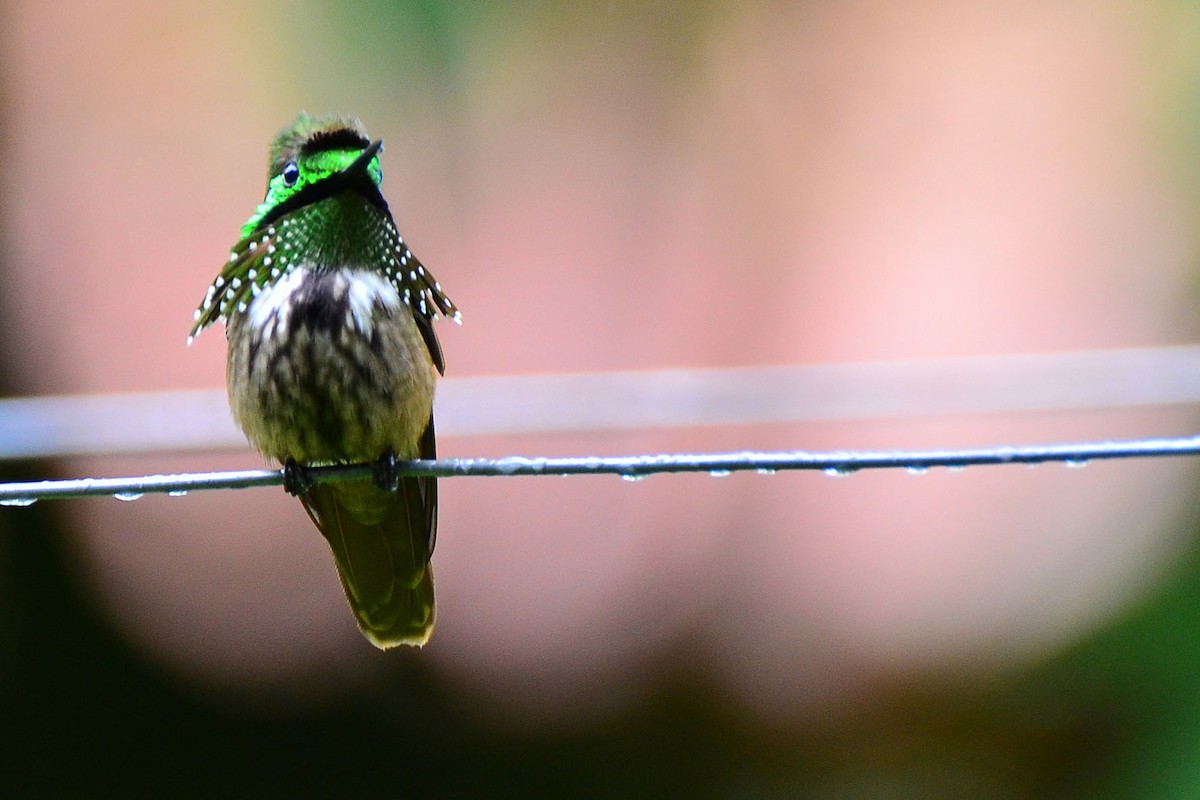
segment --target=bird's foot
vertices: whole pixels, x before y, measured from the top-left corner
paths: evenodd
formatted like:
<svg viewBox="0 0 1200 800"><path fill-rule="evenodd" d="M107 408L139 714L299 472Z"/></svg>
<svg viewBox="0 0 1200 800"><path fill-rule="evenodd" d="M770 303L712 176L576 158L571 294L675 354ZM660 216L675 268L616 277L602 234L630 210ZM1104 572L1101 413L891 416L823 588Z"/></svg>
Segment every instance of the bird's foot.
<svg viewBox="0 0 1200 800"><path fill-rule="evenodd" d="M388 492L396 492L399 487L399 478L398 467L399 461L394 452L390 450L374 462L372 475L374 484L379 488Z"/></svg>
<svg viewBox="0 0 1200 800"><path fill-rule="evenodd" d="M300 496L306 494L312 486L312 480L307 468L299 464L292 458L288 458L283 465L283 486L286 492L293 496Z"/></svg>

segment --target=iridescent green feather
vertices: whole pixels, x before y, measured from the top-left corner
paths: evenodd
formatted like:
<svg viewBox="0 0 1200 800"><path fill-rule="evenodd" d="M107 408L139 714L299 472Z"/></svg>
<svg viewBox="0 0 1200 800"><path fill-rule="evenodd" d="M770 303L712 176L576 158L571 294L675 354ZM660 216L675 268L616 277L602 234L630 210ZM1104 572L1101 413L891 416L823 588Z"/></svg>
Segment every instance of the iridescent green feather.
<svg viewBox="0 0 1200 800"><path fill-rule="evenodd" d="M241 238L231 251L229 260L210 286L204 299L194 314L194 324L189 335L189 342L204 328L219 320L227 321L232 314L245 312L254 296L296 266L314 266L297 258L297 254L307 252L307 217L334 198L324 198L309 206L303 206L272 222L266 222L275 210L305 189L331 179L346 169L363 153L362 149L324 150L292 161L276 164L278 172L270 178L265 199L242 227ZM380 244L372 261L378 271L385 274L415 315L430 323L439 313L458 322L461 318L454 304L444 293L438 283L408 248L387 211L383 209L381 230L377 230ZM368 163L367 172L377 187L382 181L382 170L377 156ZM293 164L299 172L290 186L283 172ZM273 164L279 157L273 154Z"/></svg>

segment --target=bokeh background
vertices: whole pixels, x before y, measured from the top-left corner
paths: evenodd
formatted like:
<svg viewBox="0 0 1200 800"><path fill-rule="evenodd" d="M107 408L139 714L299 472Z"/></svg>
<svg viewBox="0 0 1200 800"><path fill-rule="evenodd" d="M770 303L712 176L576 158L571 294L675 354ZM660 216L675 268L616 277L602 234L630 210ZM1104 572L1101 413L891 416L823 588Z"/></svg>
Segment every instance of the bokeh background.
<svg viewBox="0 0 1200 800"><path fill-rule="evenodd" d="M353 112L386 142L384 191L406 237L464 312L463 328L440 327L450 376L874 361L1195 343L1200 201L1200 6L1179 0L648 3L6 2L0 9L0 390L9 395L220 387L225 345L218 329L183 347L192 312L263 191L266 142L300 110ZM1200 571L1195 466L1184 459L1063 467L974 469L959 474L761 475L444 481L437 555L439 630L424 651L377 653L356 632L324 544L295 501L270 490L68 502L0 510L0 792L6 796L200 796L1191 797L1200 792ZM1200 420L1195 407L442 440L442 455L605 454L686 450L928 447L1189 434ZM262 465L252 452L5 464L7 477L133 474Z"/></svg>

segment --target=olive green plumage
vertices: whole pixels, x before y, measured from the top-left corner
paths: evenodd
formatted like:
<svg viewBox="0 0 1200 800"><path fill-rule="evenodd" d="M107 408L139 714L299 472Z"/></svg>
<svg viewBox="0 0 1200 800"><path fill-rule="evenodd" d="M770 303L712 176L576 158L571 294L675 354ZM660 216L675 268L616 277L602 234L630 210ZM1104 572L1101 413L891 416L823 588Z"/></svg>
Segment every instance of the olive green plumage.
<svg viewBox="0 0 1200 800"><path fill-rule="evenodd" d="M338 116L315 119L303 114L277 136L270 147L267 196L241 230L242 235L196 313L192 336L219 319L225 320L228 340L227 379L232 415L253 445L270 458L302 465L372 461L391 455L404 459L436 457L432 411L435 379L445 366L432 323L439 313L458 321L458 311L402 239L380 192L379 142L371 143L358 120ZM434 478L404 477L394 493L367 481L316 484L301 491L303 505L330 545L349 602L366 637L379 647L426 643L433 627L434 603L430 558L435 540L437 493Z"/></svg>

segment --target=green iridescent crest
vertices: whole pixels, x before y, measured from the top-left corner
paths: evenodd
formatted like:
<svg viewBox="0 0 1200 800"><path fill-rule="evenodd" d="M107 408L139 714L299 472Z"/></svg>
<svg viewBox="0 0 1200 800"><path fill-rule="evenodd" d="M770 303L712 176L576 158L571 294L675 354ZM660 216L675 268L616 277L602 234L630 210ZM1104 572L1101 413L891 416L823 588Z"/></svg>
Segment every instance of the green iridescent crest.
<svg viewBox="0 0 1200 800"><path fill-rule="evenodd" d="M332 248L322 218L349 193L362 192L363 174L369 181L375 201L352 203L357 248L361 253L360 265L383 274L419 320L432 321L439 313L459 323L461 315L437 282L405 245L378 190L383 175L378 156L380 143L370 144L358 121L338 117L316 120L302 114L290 128L284 130L272 144L267 195L241 229L241 237L195 313L188 343L208 325L246 311L255 297L297 266L320 267ZM362 163L370 150L369 161Z"/></svg>

